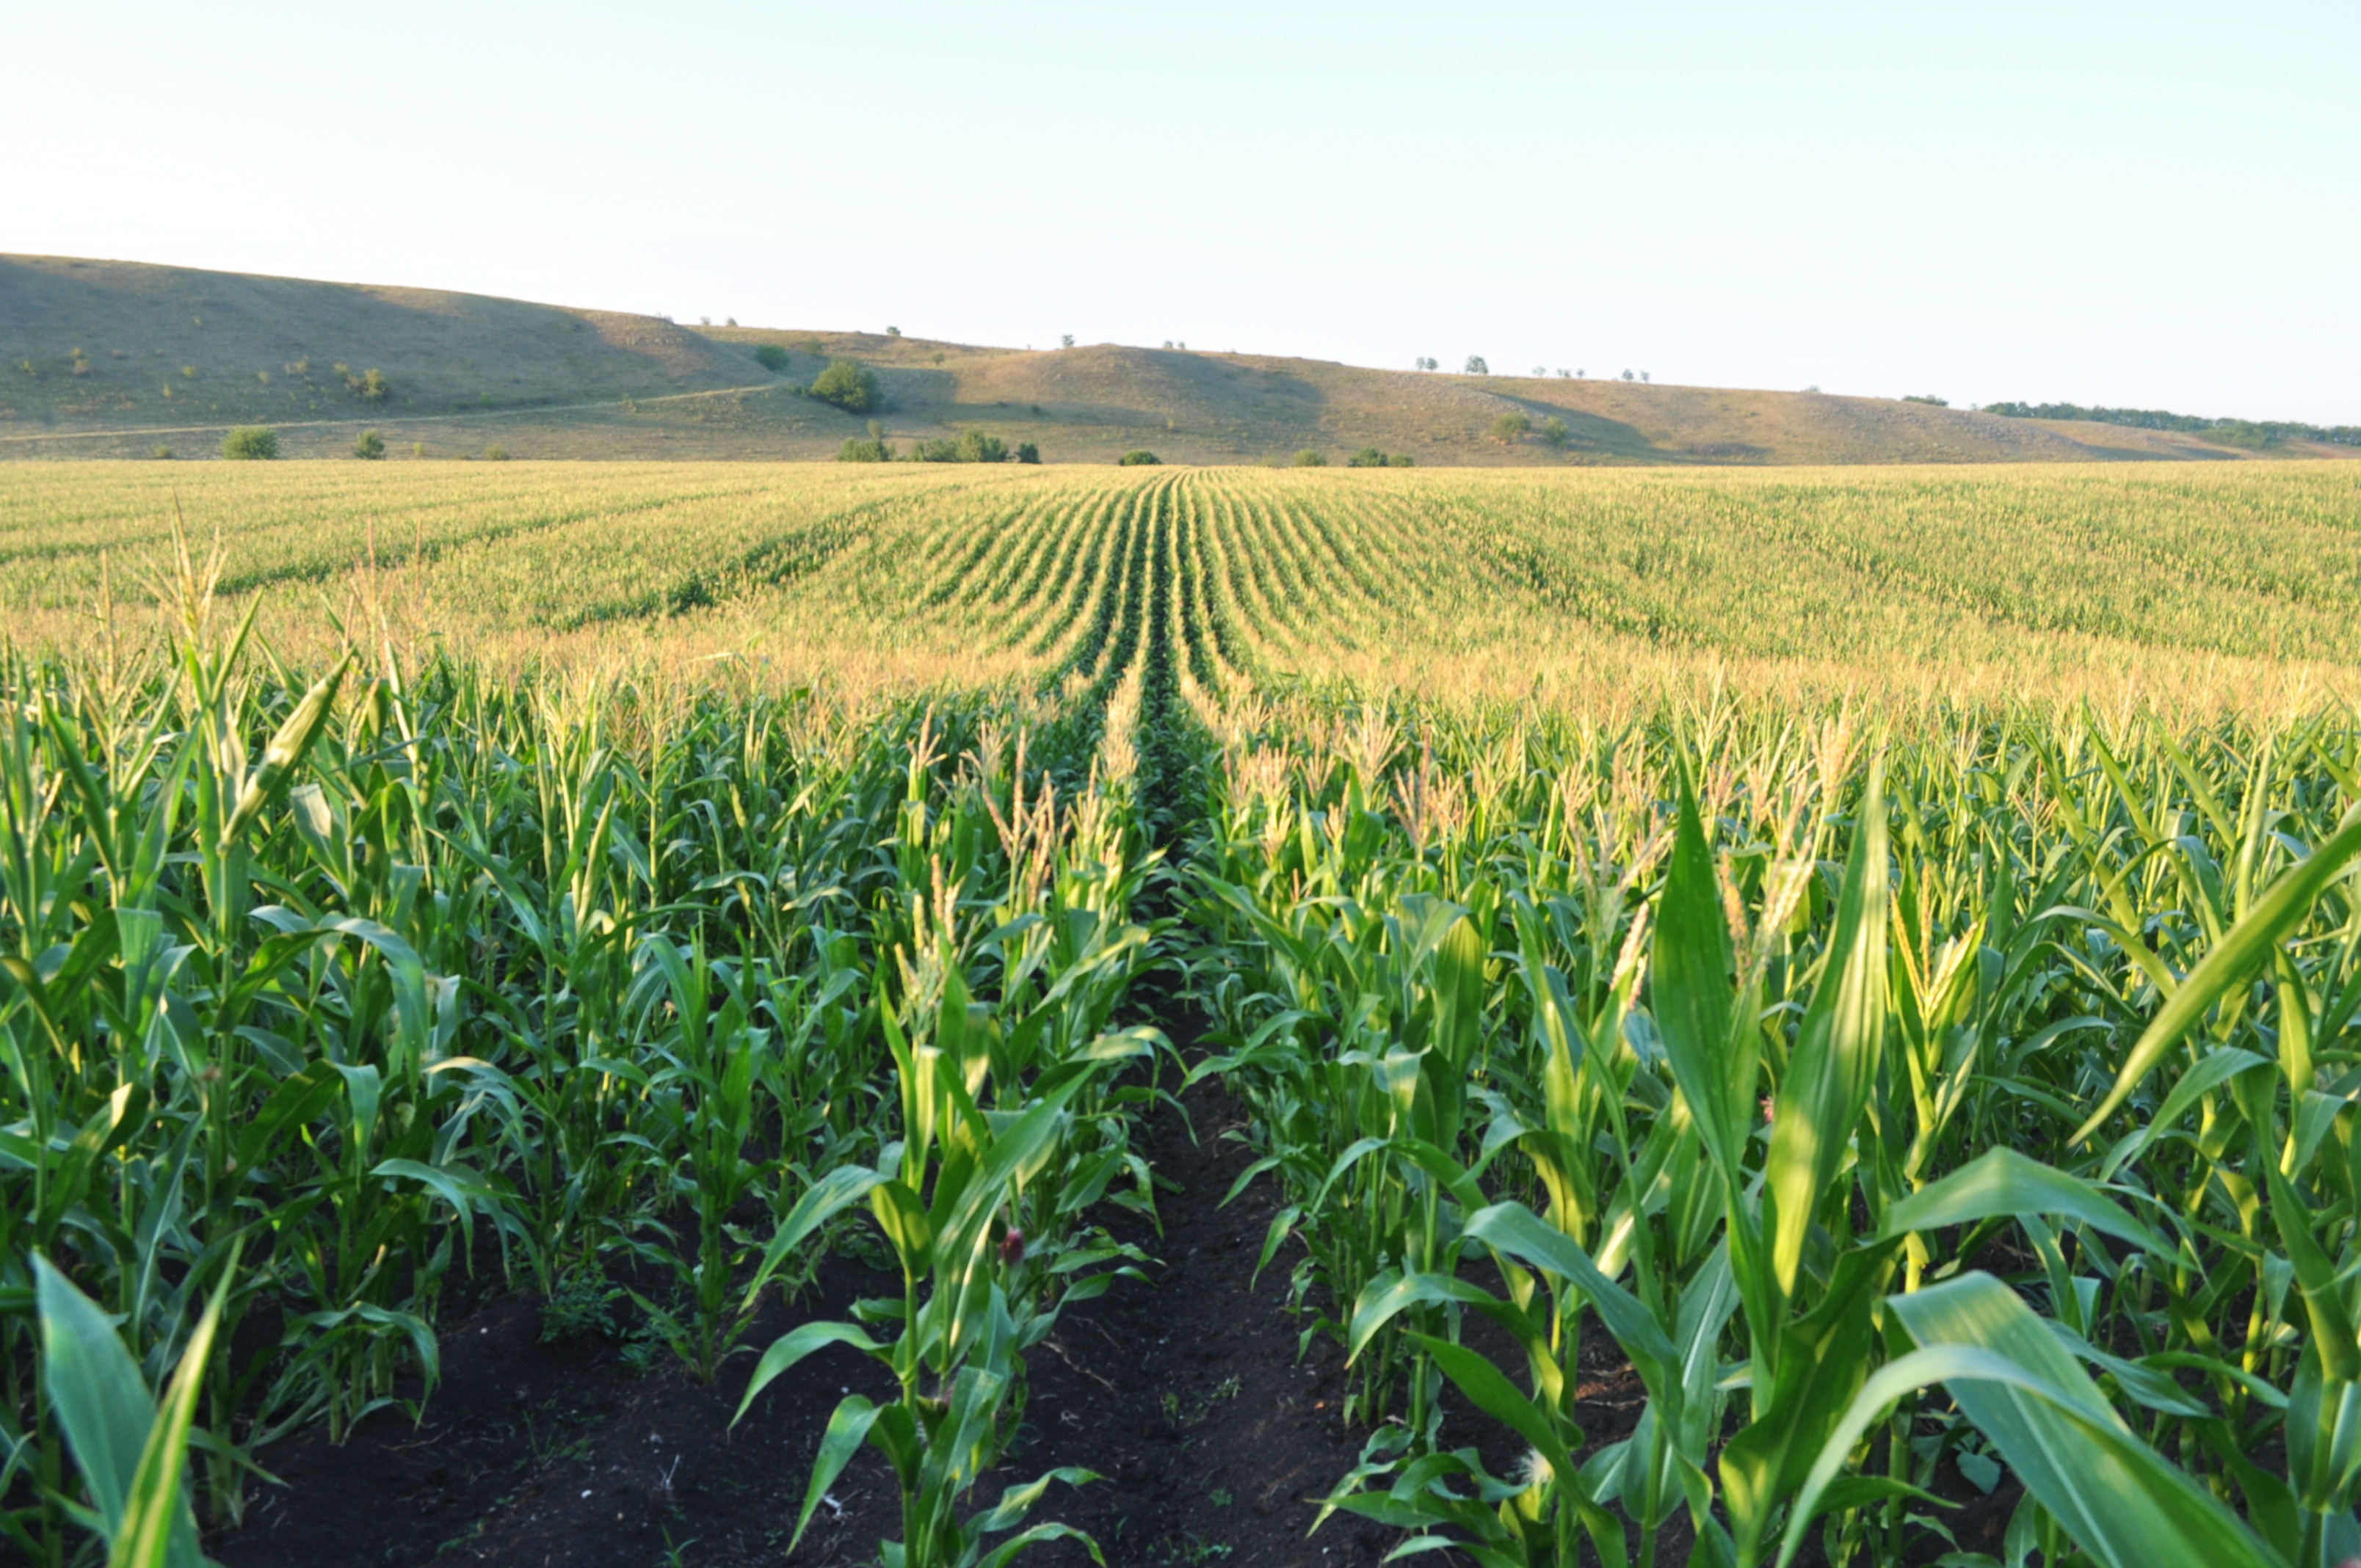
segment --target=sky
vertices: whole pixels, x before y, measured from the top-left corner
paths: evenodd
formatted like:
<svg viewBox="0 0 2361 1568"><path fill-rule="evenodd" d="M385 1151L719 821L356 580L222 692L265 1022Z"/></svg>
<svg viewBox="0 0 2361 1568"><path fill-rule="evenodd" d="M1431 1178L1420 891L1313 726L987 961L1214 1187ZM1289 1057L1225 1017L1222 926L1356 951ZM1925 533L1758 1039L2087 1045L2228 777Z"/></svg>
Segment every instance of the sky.
<svg viewBox="0 0 2361 1568"><path fill-rule="evenodd" d="M2334 3L1620 4L899 4L269 5L0 0L0 251L112 258L331 280L419 285L752 325L859 329L996 345L1176 342L1409 369L1418 356L1694 384L2078 402L2361 424L2361 3Z"/></svg>

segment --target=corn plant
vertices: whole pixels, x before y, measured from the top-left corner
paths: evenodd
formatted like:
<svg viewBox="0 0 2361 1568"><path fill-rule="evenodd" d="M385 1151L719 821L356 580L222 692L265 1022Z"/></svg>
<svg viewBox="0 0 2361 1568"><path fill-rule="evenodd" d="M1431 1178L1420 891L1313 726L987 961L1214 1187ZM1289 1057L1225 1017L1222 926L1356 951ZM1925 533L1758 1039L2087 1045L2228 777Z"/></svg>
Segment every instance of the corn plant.
<svg viewBox="0 0 2361 1568"><path fill-rule="evenodd" d="M1009 1225L1030 1188L1072 1159L1073 1101L1099 1074L1151 1048L1134 1035L1111 1035L1035 1077L1020 1108L987 1113L977 1104L994 1067L988 1039L965 1027L963 992L946 990L930 1028L910 1036L888 1014L887 1035L901 1090L902 1138L887 1145L877 1167L839 1167L805 1195L770 1245L754 1283L757 1293L808 1236L863 1199L903 1272L902 1299L862 1303L855 1322L808 1321L766 1350L739 1406L738 1420L770 1383L818 1349L844 1343L873 1356L894 1374L900 1397L884 1406L853 1394L838 1406L821 1444L796 1526L796 1541L842 1468L865 1442L891 1463L902 1491L902 1538L880 1549L895 1568L998 1568L1027 1546L1067 1536L1082 1540L1098 1561L1096 1543L1061 1524L1034 1524L987 1551L986 1539L1018 1528L1051 1481L1082 1484L1091 1473L1065 1467L1008 1490L992 1510L959 1517L966 1495L995 1464L1012 1435L1023 1351L1049 1333L1066 1300L1094 1293L1090 1254L1072 1255ZM899 1323L891 1341L875 1340L864 1323ZM1058 1298L1040 1298L1051 1280Z"/></svg>

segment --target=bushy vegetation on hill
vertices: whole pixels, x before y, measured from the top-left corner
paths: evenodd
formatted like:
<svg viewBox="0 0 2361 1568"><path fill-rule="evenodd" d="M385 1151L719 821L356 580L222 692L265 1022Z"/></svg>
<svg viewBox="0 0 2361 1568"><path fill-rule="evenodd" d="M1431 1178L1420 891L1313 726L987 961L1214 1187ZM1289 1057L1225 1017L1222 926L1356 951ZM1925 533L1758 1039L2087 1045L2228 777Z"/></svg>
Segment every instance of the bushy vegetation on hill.
<svg viewBox="0 0 2361 1568"><path fill-rule="evenodd" d="M832 361L813 381L807 389L809 397L852 412L867 412L879 407L883 398L875 373L850 360Z"/></svg>
<svg viewBox="0 0 2361 1568"><path fill-rule="evenodd" d="M2254 422L2242 419L2183 415L2166 411L2075 405L2069 402L2029 403L2019 401L2003 401L1985 405L1982 411L2012 418L2087 422L2145 429L2202 434L2229 444L2255 449L2293 438L2361 447L2361 425L2322 426L2297 422Z"/></svg>
<svg viewBox="0 0 2361 1568"><path fill-rule="evenodd" d="M1124 454L1119 460L1119 466L1128 466L1159 465L1161 461L1153 452L1144 449L1136 449Z"/></svg>
<svg viewBox="0 0 2361 1568"><path fill-rule="evenodd" d="M775 373L785 372L793 357L787 350L775 344L762 344L753 350L753 358L764 367Z"/></svg>
<svg viewBox="0 0 2361 1568"><path fill-rule="evenodd" d="M279 457L279 443L276 432L266 427L240 427L231 431L224 442L223 455L226 460L268 460Z"/></svg>

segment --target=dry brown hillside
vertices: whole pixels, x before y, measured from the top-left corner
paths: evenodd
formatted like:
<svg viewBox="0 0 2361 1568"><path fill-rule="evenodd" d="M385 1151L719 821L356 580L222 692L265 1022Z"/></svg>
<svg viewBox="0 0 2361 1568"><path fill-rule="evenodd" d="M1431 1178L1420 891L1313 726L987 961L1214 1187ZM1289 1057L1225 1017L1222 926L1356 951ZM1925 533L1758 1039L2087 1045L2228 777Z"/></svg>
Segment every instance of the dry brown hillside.
<svg viewBox="0 0 2361 1568"><path fill-rule="evenodd" d="M107 261L0 255L0 422L65 429L329 419L370 421L720 389L769 378L740 354L661 319L424 290L320 282ZM385 378L374 397L366 374L374 368Z"/></svg>
<svg viewBox="0 0 2361 1568"><path fill-rule="evenodd" d="M1038 444L1046 461L1106 462L1142 446L1170 462L1285 461L1308 449L1334 463L1370 446L1427 465L1747 464L2139 460L2254 457L2197 438L2099 425L2032 422L1890 400L1574 379L1419 374L1259 355L1096 345L1039 351L991 348L880 334L676 325L662 319L430 291L318 282L71 258L0 257L0 456L212 455L230 425L270 424L288 456L345 455L362 429L379 429L392 455L599 458L826 458L874 419L896 443L940 438L975 428ZM799 394L829 358L851 358L876 369L887 401L871 415L852 415ZM1521 436L1495 434L1502 417L1521 413L1532 427ZM787 353L774 371L754 357L766 344ZM2290 448L2287 455L2354 455L2352 449Z"/></svg>

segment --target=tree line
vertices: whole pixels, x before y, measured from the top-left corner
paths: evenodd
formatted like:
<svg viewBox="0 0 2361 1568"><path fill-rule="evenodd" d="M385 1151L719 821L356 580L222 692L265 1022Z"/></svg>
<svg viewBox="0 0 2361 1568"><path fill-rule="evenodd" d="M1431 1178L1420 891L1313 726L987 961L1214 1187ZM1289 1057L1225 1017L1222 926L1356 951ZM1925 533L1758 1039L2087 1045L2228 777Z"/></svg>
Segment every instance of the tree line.
<svg viewBox="0 0 2361 1568"><path fill-rule="evenodd" d="M2361 447L2361 425L2322 426L2297 422L2256 422L2240 419L2182 415L2165 411L2086 407L2065 402L2036 403L2004 401L1984 405L1982 411L2013 418L2090 422L2138 428L2209 435L2226 444L2257 449L2290 439L2301 439Z"/></svg>

